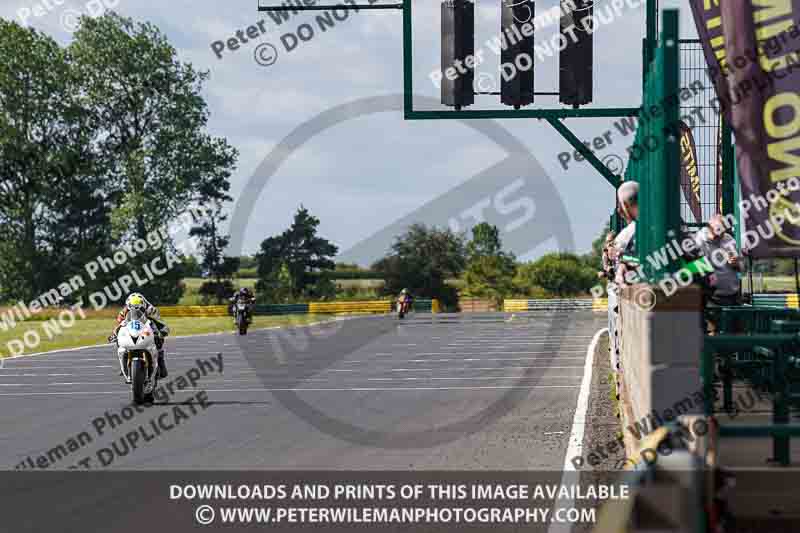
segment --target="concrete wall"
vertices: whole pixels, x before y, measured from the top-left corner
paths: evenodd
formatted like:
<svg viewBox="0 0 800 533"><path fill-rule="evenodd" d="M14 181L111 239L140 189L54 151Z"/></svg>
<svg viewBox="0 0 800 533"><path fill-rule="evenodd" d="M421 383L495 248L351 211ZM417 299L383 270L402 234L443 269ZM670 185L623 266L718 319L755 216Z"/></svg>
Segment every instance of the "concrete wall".
<svg viewBox="0 0 800 533"><path fill-rule="evenodd" d="M639 445L627 426L646 419L649 428L658 424L659 417L664 423L675 421L680 416L702 415L702 386L700 376L700 357L703 339L701 291L695 287L684 288L667 297L658 287L640 284L623 288L619 295L620 307L617 326L620 342L619 352L621 368L618 378L623 427L630 455L638 453Z"/></svg>

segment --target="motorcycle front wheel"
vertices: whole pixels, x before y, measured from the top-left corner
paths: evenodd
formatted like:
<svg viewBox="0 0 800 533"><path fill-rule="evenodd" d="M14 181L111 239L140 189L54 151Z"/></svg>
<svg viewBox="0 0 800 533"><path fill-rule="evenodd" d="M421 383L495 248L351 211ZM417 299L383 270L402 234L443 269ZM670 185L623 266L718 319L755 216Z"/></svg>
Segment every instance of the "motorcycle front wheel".
<svg viewBox="0 0 800 533"><path fill-rule="evenodd" d="M131 360L130 370L133 398L135 404L139 405L145 403L146 400L144 391L147 374L147 371L143 360L139 358Z"/></svg>

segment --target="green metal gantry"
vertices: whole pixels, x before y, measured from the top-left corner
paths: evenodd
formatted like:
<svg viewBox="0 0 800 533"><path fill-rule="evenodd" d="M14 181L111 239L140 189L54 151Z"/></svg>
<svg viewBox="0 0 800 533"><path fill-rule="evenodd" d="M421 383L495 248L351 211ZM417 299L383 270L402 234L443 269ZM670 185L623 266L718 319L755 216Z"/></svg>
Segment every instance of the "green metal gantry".
<svg viewBox="0 0 800 533"><path fill-rule="evenodd" d="M621 183L622 177L613 173L567 126L566 119L581 118L615 118L639 116L642 107L609 107L537 109L451 110L414 110L413 91L414 82L413 71L413 47L412 0L403 0L399 3L383 4L361 4L354 2L341 5L279 6L258 6L259 11L318 11L338 8L374 10L396 10L402 12L403 39L403 74L404 118L410 120L516 119L532 119L545 120L605 179L615 188ZM645 13L646 28L642 49L643 66L642 75L642 85L644 89L651 63L655 60L659 44L658 33L658 0L646 0ZM732 171L734 161L730 127L726 124L723 130L723 205L725 213L732 212L734 201Z"/></svg>

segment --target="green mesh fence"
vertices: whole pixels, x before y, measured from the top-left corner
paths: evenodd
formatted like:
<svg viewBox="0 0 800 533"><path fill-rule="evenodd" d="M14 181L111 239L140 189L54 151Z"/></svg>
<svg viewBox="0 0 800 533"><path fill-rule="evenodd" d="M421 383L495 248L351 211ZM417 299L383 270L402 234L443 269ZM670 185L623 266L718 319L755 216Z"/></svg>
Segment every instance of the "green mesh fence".
<svg viewBox="0 0 800 533"><path fill-rule="evenodd" d="M643 106L638 118L639 124L625 175L625 180L635 180L640 184L639 201L639 220L636 231L636 248L645 276L653 282L668 273L675 272L679 265L665 253L667 242L678 235L680 224L679 123L681 98L679 80L678 10L666 10L663 14L663 28L654 59L646 69Z"/></svg>

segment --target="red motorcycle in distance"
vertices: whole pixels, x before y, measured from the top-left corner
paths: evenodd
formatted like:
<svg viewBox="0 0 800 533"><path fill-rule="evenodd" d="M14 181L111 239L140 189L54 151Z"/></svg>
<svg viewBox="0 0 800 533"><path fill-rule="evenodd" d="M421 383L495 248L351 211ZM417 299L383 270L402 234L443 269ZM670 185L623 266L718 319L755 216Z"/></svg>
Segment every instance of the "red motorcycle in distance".
<svg viewBox="0 0 800 533"><path fill-rule="evenodd" d="M403 319L410 309L411 303L411 298L407 296L406 297L397 301L396 306L398 317L399 319Z"/></svg>

